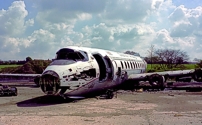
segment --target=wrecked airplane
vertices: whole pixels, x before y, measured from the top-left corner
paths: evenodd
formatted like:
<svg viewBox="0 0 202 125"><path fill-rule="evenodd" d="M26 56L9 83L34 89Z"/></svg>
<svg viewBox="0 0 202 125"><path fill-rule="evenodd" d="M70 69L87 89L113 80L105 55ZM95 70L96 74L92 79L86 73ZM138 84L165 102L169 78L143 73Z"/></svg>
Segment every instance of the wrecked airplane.
<svg viewBox="0 0 202 125"><path fill-rule="evenodd" d="M146 73L147 64L141 57L111 51L100 49L83 47L73 46L68 46L57 51L55 59L52 62L35 81L41 88L44 93L48 95L59 95L65 98L84 98L93 95L99 94L106 93L108 98L113 98L113 90L119 87L124 87L126 86L133 87L135 83L137 86L140 81L149 81L151 86L158 86L162 88L165 87L166 80L169 78L176 77L180 79L190 77L197 81L201 81L202 76L201 69L197 70L192 70L170 71L164 72Z"/></svg>
<svg viewBox="0 0 202 125"><path fill-rule="evenodd" d="M174 76L181 78L189 76L193 76L197 82L201 77L201 73L198 73L194 70L170 71L166 72L146 73L147 64L141 57L111 51L100 49L72 46L60 49L56 54L56 57L50 65L43 72L39 81L40 86L43 92L49 95L59 95L65 97L71 98L84 97L94 94L99 94L103 92L107 93L109 98L113 98L112 90L120 86L132 86L140 81L148 81L153 86L164 87L167 79Z"/></svg>

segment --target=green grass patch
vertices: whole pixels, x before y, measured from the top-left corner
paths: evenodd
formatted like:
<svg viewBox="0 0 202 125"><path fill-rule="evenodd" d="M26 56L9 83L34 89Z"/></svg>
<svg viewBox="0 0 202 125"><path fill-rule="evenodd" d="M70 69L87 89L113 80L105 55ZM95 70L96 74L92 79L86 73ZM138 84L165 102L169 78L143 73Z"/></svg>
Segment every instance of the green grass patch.
<svg viewBox="0 0 202 125"><path fill-rule="evenodd" d="M184 64L184 65L187 69L191 69L200 68L196 65L198 64Z"/></svg>
<svg viewBox="0 0 202 125"><path fill-rule="evenodd" d="M13 67L18 67L22 65L0 65L0 71L2 68Z"/></svg>
<svg viewBox="0 0 202 125"><path fill-rule="evenodd" d="M148 64L147 67L147 71L155 71L153 72L160 71L165 71L180 70L184 70L193 69L200 68L196 65L198 64L183 64L178 66L178 67L171 69L164 69L166 70L158 68L160 67L160 64Z"/></svg>

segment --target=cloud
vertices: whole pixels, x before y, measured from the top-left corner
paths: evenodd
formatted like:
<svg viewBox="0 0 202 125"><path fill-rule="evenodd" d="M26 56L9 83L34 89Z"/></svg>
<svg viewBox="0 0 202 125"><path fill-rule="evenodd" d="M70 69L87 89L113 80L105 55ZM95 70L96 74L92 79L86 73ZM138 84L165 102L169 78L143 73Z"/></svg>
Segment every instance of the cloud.
<svg viewBox="0 0 202 125"><path fill-rule="evenodd" d="M159 9L159 8L162 4L164 1L165 0L153 0L151 6L152 9Z"/></svg>
<svg viewBox="0 0 202 125"><path fill-rule="evenodd" d="M46 30L40 29L35 31L26 39L28 39L30 43L29 42L28 46L21 46L21 48L20 49L24 51L20 51L20 55L24 55L25 57L30 56L34 58L39 58L39 59L44 57L44 56L49 58L54 57L55 53L53 56L52 50L54 50L57 44L53 41L55 41L55 35Z"/></svg>
<svg viewBox="0 0 202 125"><path fill-rule="evenodd" d="M170 20L174 22L176 21L180 21L186 19L186 13L187 9L182 5L178 7L174 10L175 11L171 13L169 17Z"/></svg>
<svg viewBox="0 0 202 125"><path fill-rule="evenodd" d="M40 23L62 23L75 24L77 20L88 20L92 18L92 14L96 14L103 10L105 6L106 0L98 1L91 0L87 1L81 0L82 1L67 0L69 1L63 0L59 2L54 0L44 0L42 1L33 1L35 5L36 9L40 10L39 11L36 18Z"/></svg>
<svg viewBox="0 0 202 125"><path fill-rule="evenodd" d="M201 26L202 26L200 22L202 18L202 7L197 7L193 9L190 9L186 8L182 5L178 7L172 12L174 13L171 13L169 17L168 17L171 22L172 25L171 34L172 37L183 37L192 36L201 32Z"/></svg>
<svg viewBox="0 0 202 125"><path fill-rule="evenodd" d="M28 26L33 25L33 20L30 20L26 21L25 18L28 14L27 10L25 9L25 5L23 1L14 1L8 9L9 10L3 10L5 9L0 10L0 23L1 25L0 30L0 34L2 35L17 36L23 34L23 33Z"/></svg>
<svg viewBox="0 0 202 125"><path fill-rule="evenodd" d="M86 27L82 30L85 37L83 38L88 39L92 40L91 41L91 46L93 47L97 47L105 49L114 50L122 52L127 50L128 49L133 49L142 44L142 42L143 40L145 44L146 42L151 40L154 33L154 31L151 27L147 25L141 24L135 25L137 24L129 25L117 25L116 27L112 25L113 26L108 26L108 25L104 23L100 23L102 24L91 26L93 27ZM150 38L150 40L145 37L145 35L149 36ZM146 47L142 45L140 48L143 49Z"/></svg>
<svg viewBox="0 0 202 125"><path fill-rule="evenodd" d="M24 59L24 55L23 57L20 53L22 51L25 51L23 50L25 49L21 50L21 48L26 48L29 46L29 43L32 42L27 39L19 38L9 37L5 36L4 38L4 36L0 36L0 51L2 56L4 60L18 60L19 58Z"/></svg>
<svg viewBox="0 0 202 125"><path fill-rule="evenodd" d="M140 21L144 21L146 17L152 9L152 1L150 0L146 1L144 0L138 1L140 0L119 0L117 1L113 0L109 2L108 2L105 9L101 14L100 12L100 19L102 19L108 21L108 23L113 22L125 23L124 22L130 23L134 23ZM153 6L155 6L156 5L154 1Z"/></svg>
<svg viewBox="0 0 202 125"><path fill-rule="evenodd" d="M172 37L170 35L169 31L165 29L163 29L159 31L156 33L156 41L161 41L161 43L166 44L167 43L172 44L176 43Z"/></svg>
<svg viewBox="0 0 202 125"><path fill-rule="evenodd" d="M15 1L7 8L0 10L0 23L2 24L0 28L0 50L3 59L13 59L11 58L23 59L28 56L35 58L49 59L54 58L56 52L59 48L71 45L75 45L101 48L123 52L127 50L130 50L138 52L144 56L147 48L154 44L156 48L171 48L184 50L192 54L192 57L197 56L202 59L202 55L195 54L202 51L201 47L202 31L202 8L201 6L189 8L182 3L178 6L171 0L99 0L101 1L90 0L86 1L82 0L77 1L73 0L61 0L60 2L53 0L33 0L31 1Z"/></svg>
<svg viewBox="0 0 202 125"><path fill-rule="evenodd" d="M102 11L103 11L104 7L105 9L106 2L108 2L108 0L97 1L93 0L87 0L89 1L82 0L78 1L72 0L61 0L60 2L53 0L42 0L44 1L38 0L34 0L31 2L33 2L35 7L41 11L53 10L64 11L70 11L74 13L77 12L95 13Z"/></svg>

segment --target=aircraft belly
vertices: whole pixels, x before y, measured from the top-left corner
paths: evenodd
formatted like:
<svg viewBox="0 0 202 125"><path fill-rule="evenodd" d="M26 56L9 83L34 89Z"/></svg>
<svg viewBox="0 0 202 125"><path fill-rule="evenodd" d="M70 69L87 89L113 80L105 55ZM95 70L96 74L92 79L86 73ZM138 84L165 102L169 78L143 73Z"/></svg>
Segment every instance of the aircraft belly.
<svg viewBox="0 0 202 125"><path fill-rule="evenodd" d="M89 81L85 81L85 84L81 84L77 86L76 86L72 84L71 86L67 86L70 88L66 90L65 95L75 95L73 96L78 95L82 95L89 92L90 90L91 92L91 89L95 87L95 83L96 85L99 81L98 82L98 78L94 78L96 79L93 79Z"/></svg>
<svg viewBox="0 0 202 125"><path fill-rule="evenodd" d="M119 84L113 84L113 81L112 80L108 80L104 82L101 82L101 84L98 80L98 79L93 82L85 85L72 91L73 90L67 90L65 94L67 96L78 96L89 95L90 92L90 94L97 93L98 93L108 89L112 88L117 85Z"/></svg>

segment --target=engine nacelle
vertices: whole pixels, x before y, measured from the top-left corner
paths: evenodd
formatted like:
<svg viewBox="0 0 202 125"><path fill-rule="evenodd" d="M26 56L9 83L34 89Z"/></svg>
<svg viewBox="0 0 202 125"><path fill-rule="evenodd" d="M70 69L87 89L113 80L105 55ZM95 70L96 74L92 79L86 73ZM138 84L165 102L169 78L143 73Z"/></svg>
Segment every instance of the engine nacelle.
<svg viewBox="0 0 202 125"><path fill-rule="evenodd" d="M165 87L165 80L164 76L157 74L153 74L149 76L148 75L148 80L151 86L154 86Z"/></svg>
<svg viewBox="0 0 202 125"><path fill-rule="evenodd" d="M202 69L195 69L195 70L192 77L195 81L200 82L202 81Z"/></svg>

